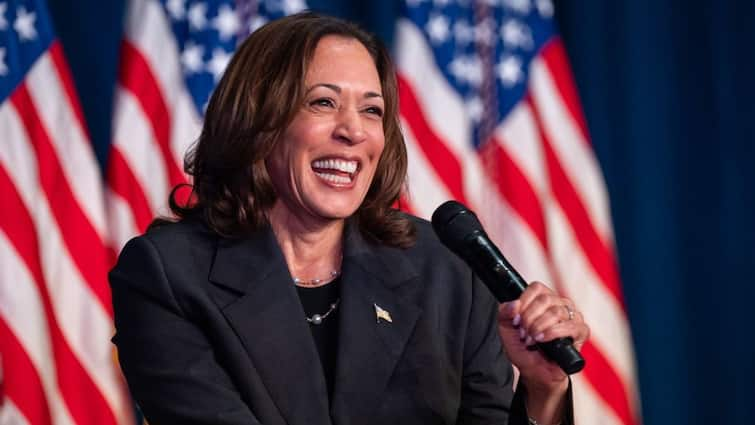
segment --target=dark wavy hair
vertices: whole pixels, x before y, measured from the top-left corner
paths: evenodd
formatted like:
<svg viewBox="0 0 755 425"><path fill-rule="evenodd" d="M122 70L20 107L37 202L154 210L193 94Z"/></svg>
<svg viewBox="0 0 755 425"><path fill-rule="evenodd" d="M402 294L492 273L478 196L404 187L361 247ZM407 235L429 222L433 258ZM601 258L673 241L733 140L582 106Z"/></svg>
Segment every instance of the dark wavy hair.
<svg viewBox="0 0 755 425"><path fill-rule="evenodd" d="M282 135L303 103L305 94L304 77L319 40L330 34L355 39L363 44L373 59L379 75L385 103L383 122L385 146L368 193L353 217L361 232L371 240L392 246L407 247L415 242L415 227L405 215L392 207L398 200L406 178L407 155L398 117L398 92L395 71L387 50L377 38L353 24L336 18L309 13L301 13L270 22L257 30L239 47L209 101L201 135L184 160L185 171L193 177L190 202L179 202L177 194L182 186L174 188L170 196L170 208L178 219L193 217L201 219L213 232L226 237L242 237L267 224L267 213L276 200L276 195L264 162L282 139Z"/></svg>

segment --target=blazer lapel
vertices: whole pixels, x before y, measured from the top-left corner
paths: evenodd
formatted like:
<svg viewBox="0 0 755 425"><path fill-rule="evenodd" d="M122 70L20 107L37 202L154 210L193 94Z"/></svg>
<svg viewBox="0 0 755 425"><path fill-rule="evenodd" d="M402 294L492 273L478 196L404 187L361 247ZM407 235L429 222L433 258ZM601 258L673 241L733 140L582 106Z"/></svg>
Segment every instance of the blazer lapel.
<svg viewBox="0 0 755 425"><path fill-rule="evenodd" d="M286 422L292 425L330 424L326 384L318 354L304 317L304 313L283 256L271 230L266 228L253 237L241 240L221 240L210 276L212 282L231 289L240 294L239 298L223 307L223 313L241 340L272 399Z"/></svg>
<svg viewBox="0 0 755 425"><path fill-rule="evenodd" d="M339 333L339 344L335 387L331 410L335 424L364 423L364 418L369 417L380 401L382 394L421 313L421 309L412 302L402 299L394 289L415 277L417 273L402 253L396 249L371 245L366 242L354 226L347 226L342 271L342 288Z"/></svg>

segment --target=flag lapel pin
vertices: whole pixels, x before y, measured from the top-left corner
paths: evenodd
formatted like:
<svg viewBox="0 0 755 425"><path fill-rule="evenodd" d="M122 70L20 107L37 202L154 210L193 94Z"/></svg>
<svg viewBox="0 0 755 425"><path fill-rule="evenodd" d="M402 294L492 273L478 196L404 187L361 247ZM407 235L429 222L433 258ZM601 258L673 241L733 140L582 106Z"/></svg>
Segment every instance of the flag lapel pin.
<svg viewBox="0 0 755 425"><path fill-rule="evenodd" d="M377 324L378 322L379 324L381 319L387 322L392 323L392 319L390 313L376 304L374 304Z"/></svg>

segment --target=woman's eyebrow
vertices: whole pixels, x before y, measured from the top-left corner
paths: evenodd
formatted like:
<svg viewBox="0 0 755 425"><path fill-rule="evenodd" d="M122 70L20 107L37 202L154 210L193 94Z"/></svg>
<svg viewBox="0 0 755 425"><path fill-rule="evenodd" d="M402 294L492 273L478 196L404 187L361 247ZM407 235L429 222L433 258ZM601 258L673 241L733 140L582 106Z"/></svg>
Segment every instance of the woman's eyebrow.
<svg viewBox="0 0 755 425"><path fill-rule="evenodd" d="M308 93L318 87L324 87L334 91L339 94L342 92L341 87L335 84L327 83L318 83L309 87L306 92ZM369 91L364 94L364 98L374 98L378 97L381 98L383 97L380 93Z"/></svg>
<svg viewBox="0 0 755 425"><path fill-rule="evenodd" d="M315 88L322 87L328 88L340 94L342 90L340 89L342 88L337 85L328 83L318 83L311 86L307 89L307 93L308 93L315 89Z"/></svg>

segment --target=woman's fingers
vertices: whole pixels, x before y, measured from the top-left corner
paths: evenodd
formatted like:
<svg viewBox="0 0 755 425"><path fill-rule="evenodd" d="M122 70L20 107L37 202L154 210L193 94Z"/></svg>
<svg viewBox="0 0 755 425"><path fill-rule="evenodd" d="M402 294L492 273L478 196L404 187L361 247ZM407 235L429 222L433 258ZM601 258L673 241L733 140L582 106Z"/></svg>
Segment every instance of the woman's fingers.
<svg viewBox="0 0 755 425"><path fill-rule="evenodd" d="M582 322L569 321L565 322L562 322L549 327L534 337L535 342L545 342L560 338L570 337L573 339L575 348L579 349L589 336L589 328Z"/></svg>
<svg viewBox="0 0 755 425"><path fill-rule="evenodd" d="M501 304L499 311L499 321L506 322L514 322L516 318L517 320L521 320L521 318L517 319L517 316L519 316L519 311L521 307L521 301L517 300L506 302ZM518 326L518 323L513 323L514 326Z"/></svg>
<svg viewBox="0 0 755 425"><path fill-rule="evenodd" d="M533 337L538 342L544 341L543 334L547 329L564 321L561 313L565 309L561 306L555 305L551 305L546 311L546 312L535 319L530 326L527 327L527 333Z"/></svg>
<svg viewBox="0 0 755 425"><path fill-rule="evenodd" d="M572 337L579 346L589 337L589 329L584 323L583 316L569 299L561 297L545 285L539 282L532 282L519 299L518 313L520 317L520 334L527 345L532 345L538 342L543 342L562 337Z"/></svg>

